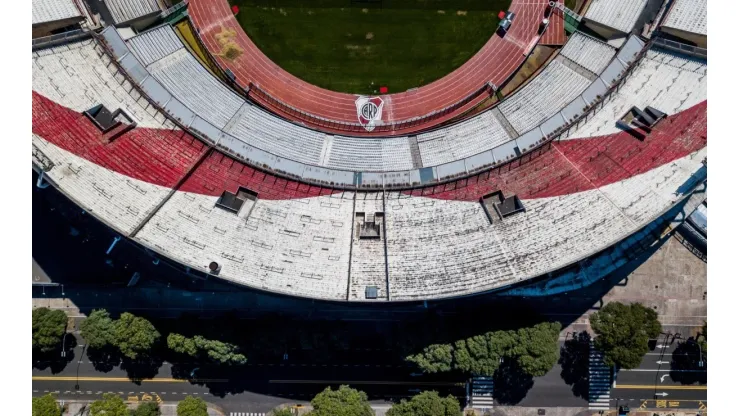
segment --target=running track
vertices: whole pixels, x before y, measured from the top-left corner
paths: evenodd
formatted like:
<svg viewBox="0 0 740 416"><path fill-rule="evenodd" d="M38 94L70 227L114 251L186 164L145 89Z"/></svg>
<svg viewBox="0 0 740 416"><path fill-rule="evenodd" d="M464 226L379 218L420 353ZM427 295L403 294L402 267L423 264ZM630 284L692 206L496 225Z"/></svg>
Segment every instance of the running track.
<svg viewBox="0 0 740 416"><path fill-rule="evenodd" d="M188 8L191 19L206 47L220 65L234 73L240 86L247 87L251 82L278 100L311 115L334 121L354 123L358 122L355 105L356 95L335 92L320 88L301 80L282 69L261 52L241 28L232 13L226 0L190 0ZM477 90L490 81L499 86L515 72L538 41L537 31L539 23L543 17L548 0L513 0L509 10L517 14L512 27L503 39L495 33L477 54L455 71L436 81L412 91L382 95L384 101L383 118L384 123L399 122L426 115L454 104ZM221 47L214 37L225 29L233 29L237 35L235 41L245 52L232 62L220 57ZM440 123L438 119L430 121L430 125L416 125L416 131ZM458 114L471 106L467 105L458 110Z"/></svg>

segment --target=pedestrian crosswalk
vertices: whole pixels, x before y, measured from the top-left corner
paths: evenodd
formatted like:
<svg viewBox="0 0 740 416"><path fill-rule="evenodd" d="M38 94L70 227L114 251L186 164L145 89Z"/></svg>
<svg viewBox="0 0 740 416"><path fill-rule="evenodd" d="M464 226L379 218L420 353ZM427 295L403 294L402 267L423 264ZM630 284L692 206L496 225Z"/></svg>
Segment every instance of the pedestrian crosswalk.
<svg viewBox="0 0 740 416"><path fill-rule="evenodd" d="M472 408L489 408L493 407L494 401L493 402L494 383L492 377L473 377L471 385L470 404Z"/></svg>
<svg viewBox="0 0 740 416"><path fill-rule="evenodd" d="M603 353L595 349L591 343L589 355L589 410L609 410L609 406L611 382L611 374L610 367L604 364L603 359Z"/></svg>
<svg viewBox="0 0 740 416"><path fill-rule="evenodd" d="M242 412L230 412L230 416L266 416L266 413L243 412Z"/></svg>

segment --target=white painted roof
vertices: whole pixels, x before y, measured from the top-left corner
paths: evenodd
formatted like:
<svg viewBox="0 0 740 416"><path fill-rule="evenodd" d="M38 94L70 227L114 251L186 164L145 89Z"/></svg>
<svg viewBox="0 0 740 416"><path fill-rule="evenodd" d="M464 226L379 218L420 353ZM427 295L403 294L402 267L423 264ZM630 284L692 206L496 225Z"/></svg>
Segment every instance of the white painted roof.
<svg viewBox="0 0 740 416"><path fill-rule="evenodd" d="M62 20L74 17L82 16L80 11L73 0L32 0L32 25Z"/></svg>
<svg viewBox="0 0 740 416"><path fill-rule="evenodd" d="M625 33L630 32L647 3L647 0L593 0L586 13L585 19L597 22Z"/></svg>
<svg viewBox="0 0 740 416"><path fill-rule="evenodd" d="M676 0L671 8L663 24L663 26L677 29L692 33L707 35L707 0Z"/></svg>

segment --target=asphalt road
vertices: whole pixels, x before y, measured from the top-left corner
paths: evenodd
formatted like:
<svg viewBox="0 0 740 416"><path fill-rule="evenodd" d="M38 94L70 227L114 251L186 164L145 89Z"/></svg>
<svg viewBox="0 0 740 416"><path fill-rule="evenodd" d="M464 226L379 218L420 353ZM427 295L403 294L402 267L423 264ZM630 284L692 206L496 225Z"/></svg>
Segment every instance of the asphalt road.
<svg viewBox="0 0 740 416"><path fill-rule="evenodd" d="M667 341L664 336L659 341L655 349L646 355L638 368L630 370L620 370L616 377L616 381L611 391L611 397L615 404L617 399L634 407L644 406L651 409L664 407L669 408L704 409L707 403L707 375L706 368L695 365L683 366L672 362L681 362L682 358L689 357L698 362L698 349L693 345L681 340Z"/></svg>

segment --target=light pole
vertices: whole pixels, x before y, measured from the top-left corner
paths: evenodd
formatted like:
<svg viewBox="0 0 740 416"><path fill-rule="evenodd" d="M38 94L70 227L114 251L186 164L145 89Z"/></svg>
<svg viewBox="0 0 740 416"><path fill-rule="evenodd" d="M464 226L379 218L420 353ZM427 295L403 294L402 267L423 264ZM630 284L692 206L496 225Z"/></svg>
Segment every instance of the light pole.
<svg viewBox="0 0 740 416"><path fill-rule="evenodd" d="M63 343L62 347L61 356L62 358L66 357L66 347L65 349L66 341L66 336L70 334L66 332L65 333L63 337Z"/></svg>

